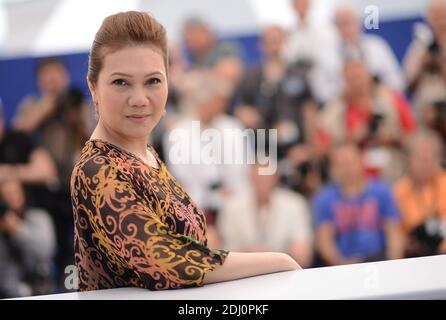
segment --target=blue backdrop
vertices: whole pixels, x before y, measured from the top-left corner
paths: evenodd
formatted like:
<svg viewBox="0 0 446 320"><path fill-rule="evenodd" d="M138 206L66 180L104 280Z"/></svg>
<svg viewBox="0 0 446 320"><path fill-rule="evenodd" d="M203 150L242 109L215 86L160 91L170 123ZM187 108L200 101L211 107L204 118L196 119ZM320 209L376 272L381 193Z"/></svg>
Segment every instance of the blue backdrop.
<svg viewBox="0 0 446 320"><path fill-rule="evenodd" d="M33 57L31 58L21 58L0 60L0 97L2 101L6 119L8 126L20 101L26 94L38 92L35 81L35 68L38 58ZM412 30L414 22L422 20L419 18L381 22L379 30L367 30L368 33L374 33L379 35L386 39L393 49L399 61L402 61L407 48L412 38ZM88 96L88 88L86 82L88 52L84 53L70 54L59 56L64 62L68 68L71 75L71 81L72 85L83 90L86 96ZM247 66L253 65L259 62L260 58L260 54L257 48L257 41L258 35L245 35L223 40L231 40L239 43L243 50L245 62Z"/></svg>

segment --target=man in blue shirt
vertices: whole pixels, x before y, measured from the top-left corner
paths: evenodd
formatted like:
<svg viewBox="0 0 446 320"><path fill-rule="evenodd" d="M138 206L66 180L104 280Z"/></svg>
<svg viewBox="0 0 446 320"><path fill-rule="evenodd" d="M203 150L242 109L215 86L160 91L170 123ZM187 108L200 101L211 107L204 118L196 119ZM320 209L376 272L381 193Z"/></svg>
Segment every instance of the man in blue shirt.
<svg viewBox="0 0 446 320"><path fill-rule="evenodd" d="M389 259L402 258L402 240L400 230L399 214L390 187L387 183L377 180L369 180L366 176L362 165L360 152L355 145L345 144L335 148L331 155L331 176L334 181L321 189L316 195L313 202L315 214L317 249L325 265L335 265Z"/></svg>

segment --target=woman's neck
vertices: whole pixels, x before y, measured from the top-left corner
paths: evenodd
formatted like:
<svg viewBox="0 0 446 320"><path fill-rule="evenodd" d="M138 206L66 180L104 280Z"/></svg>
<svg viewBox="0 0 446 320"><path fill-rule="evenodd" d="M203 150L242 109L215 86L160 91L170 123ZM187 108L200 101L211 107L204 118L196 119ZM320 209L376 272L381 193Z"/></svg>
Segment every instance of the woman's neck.
<svg viewBox="0 0 446 320"><path fill-rule="evenodd" d="M120 135L110 130L108 130L100 124L98 124L92 134L90 139L100 139L115 145L125 150L142 158L143 159L147 159L147 138L137 139L128 139L124 138Z"/></svg>

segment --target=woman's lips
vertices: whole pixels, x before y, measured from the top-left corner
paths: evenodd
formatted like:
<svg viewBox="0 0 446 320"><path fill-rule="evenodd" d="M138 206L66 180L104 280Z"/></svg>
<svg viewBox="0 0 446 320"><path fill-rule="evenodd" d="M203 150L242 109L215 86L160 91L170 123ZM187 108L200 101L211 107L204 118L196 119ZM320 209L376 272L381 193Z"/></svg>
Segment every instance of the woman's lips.
<svg viewBox="0 0 446 320"><path fill-rule="evenodd" d="M145 121L150 115L129 115L131 116L127 116L125 117L132 121L137 123L141 123Z"/></svg>

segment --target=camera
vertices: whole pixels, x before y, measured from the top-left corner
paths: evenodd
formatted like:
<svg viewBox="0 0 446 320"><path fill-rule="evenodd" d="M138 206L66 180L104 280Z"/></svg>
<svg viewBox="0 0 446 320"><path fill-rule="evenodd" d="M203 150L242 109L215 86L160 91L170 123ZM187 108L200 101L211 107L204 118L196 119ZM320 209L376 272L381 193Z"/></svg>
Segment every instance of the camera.
<svg viewBox="0 0 446 320"><path fill-rule="evenodd" d="M2 219L5 214L7 210L7 206L4 203L0 202L0 220Z"/></svg>
<svg viewBox="0 0 446 320"><path fill-rule="evenodd" d="M369 134L374 135L378 130L381 124L384 120L384 115L378 113L374 113L376 114L373 114L371 119L369 123Z"/></svg>
<svg viewBox="0 0 446 320"><path fill-rule="evenodd" d="M440 48L438 42L435 40L434 40L429 44L428 48L428 52L432 54L438 54L440 52Z"/></svg>
<svg viewBox="0 0 446 320"><path fill-rule="evenodd" d="M84 102L84 98L82 93L79 89L73 88L74 89L70 89L66 92L58 97L58 104L60 108L60 109L64 110L71 109L76 109L76 110L80 109L82 105Z"/></svg>
<svg viewBox="0 0 446 320"><path fill-rule="evenodd" d="M436 112L436 117L437 121L443 122L446 118L446 101L444 100L438 100L433 103L433 106Z"/></svg>

